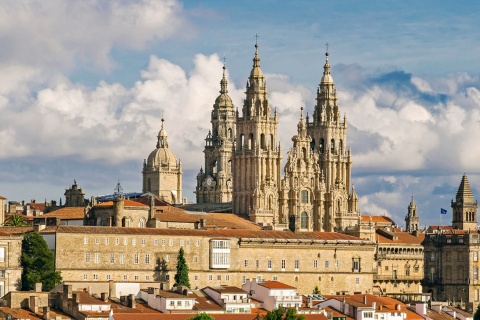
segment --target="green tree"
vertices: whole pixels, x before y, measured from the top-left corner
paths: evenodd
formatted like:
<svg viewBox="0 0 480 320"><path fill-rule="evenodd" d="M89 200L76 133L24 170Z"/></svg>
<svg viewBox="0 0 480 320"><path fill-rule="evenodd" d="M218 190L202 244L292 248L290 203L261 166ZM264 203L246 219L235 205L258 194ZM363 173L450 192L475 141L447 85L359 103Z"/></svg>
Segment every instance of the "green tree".
<svg viewBox="0 0 480 320"><path fill-rule="evenodd" d="M193 317L192 317L187 320L214 320L214 318L210 315L206 313L200 313L198 314L197 314Z"/></svg>
<svg viewBox="0 0 480 320"><path fill-rule="evenodd" d="M267 311L267 314L263 316L263 320L303 320L306 318L302 315L298 315L296 314L296 310L295 308L291 308L285 309L280 306L279 308L272 311ZM284 319L283 317L284 313L285 315Z"/></svg>
<svg viewBox="0 0 480 320"><path fill-rule="evenodd" d="M313 290L313 294L321 294L321 292L319 288L317 287L319 286L315 286Z"/></svg>
<svg viewBox="0 0 480 320"><path fill-rule="evenodd" d="M44 291L49 291L62 281L60 273L55 271L55 260L53 252L49 250L47 244L41 235L36 232L26 233L22 242L22 252L21 261L23 269L22 276L22 290L33 290L35 283L41 282Z"/></svg>
<svg viewBox="0 0 480 320"><path fill-rule="evenodd" d="M178 254L177 260L176 273L174 278L175 282L174 286L178 286L182 285L187 286L189 289L190 287L188 271L188 267L186 261L184 252L183 247L181 247Z"/></svg>
<svg viewBox="0 0 480 320"><path fill-rule="evenodd" d="M479 304L474 315L473 319L476 320L480 320L480 306Z"/></svg>
<svg viewBox="0 0 480 320"><path fill-rule="evenodd" d="M28 224L26 220L23 216L19 215L10 215L5 221L3 225L5 226L14 227L21 227L28 226Z"/></svg>

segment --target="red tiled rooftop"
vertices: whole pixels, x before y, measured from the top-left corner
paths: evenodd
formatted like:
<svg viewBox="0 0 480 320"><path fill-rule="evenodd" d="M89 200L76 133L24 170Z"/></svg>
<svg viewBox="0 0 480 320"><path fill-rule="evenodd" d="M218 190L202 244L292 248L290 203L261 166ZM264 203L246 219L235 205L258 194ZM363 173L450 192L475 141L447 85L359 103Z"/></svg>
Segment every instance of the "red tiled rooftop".
<svg viewBox="0 0 480 320"><path fill-rule="evenodd" d="M221 293L241 293L246 294L248 293L244 290L240 288L233 286L208 286L210 287L206 287L214 291Z"/></svg>
<svg viewBox="0 0 480 320"><path fill-rule="evenodd" d="M381 234L377 232L375 236L378 243L382 243L386 244L390 243L395 244L415 244L420 245L423 241L425 239L425 235L424 233L420 233L416 236L407 232L403 231L391 231L391 232L396 238L397 239L392 239L388 238Z"/></svg>
<svg viewBox="0 0 480 320"><path fill-rule="evenodd" d="M259 283L259 285L270 289L297 289L294 287L281 282L275 281L264 281L266 282Z"/></svg>
<svg viewBox="0 0 480 320"><path fill-rule="evenodd" d="M66 220L72 219L79 220L84 218L84 208L82 207L65 207L48 213L41 216L39 217L51 218L49 217L54 217Z"/></svg>
<svg viewBox="0 0 480 320"><path fill-rule="evenodd" d="M361 218L362 222L370 222L370 218L373 223L382 223L395 224L395 223L392 219L387 216L375 215L362 215Z"/></svg>

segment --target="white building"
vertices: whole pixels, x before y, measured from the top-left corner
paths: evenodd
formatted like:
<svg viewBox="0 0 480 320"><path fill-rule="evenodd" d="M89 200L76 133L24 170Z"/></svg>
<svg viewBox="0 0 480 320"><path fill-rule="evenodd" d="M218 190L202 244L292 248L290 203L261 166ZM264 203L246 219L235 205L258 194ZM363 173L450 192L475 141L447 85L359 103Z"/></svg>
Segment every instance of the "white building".
<svg viewBox="0 0 480 320"><path fill-rule="evenodd" d="M278 309L280 306L284 308L298 308L302 306L302 296L297 293L296 288L278 281L257 281L257 279L247 279L245 284L241 288L248 292L252 298L263 302L262 307L267 310L271 310Z"/></svg>

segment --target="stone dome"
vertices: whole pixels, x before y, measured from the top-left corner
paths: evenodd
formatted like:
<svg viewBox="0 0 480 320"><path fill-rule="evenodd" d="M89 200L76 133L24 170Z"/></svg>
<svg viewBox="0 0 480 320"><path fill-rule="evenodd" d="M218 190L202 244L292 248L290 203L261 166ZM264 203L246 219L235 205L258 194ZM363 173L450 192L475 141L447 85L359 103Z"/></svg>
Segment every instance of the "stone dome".
<svg viewBox="0 0 480 320"><path fill-rule="evenodd" d="M177 159L174 153L167 147L161 147L152 151L148 157L147 162L147 167L153 168L164 167L176 167L177 165Z"/></svg>

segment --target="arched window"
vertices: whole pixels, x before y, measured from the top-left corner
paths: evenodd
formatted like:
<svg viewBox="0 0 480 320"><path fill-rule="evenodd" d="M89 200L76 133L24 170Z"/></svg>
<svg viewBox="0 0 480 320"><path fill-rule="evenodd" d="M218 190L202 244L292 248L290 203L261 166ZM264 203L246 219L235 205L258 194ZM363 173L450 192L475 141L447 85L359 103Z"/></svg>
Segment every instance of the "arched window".
<svg viewBox="0 0 480 320"><path fill-rule="evenodd" d="M339 153L342 154L343 152L343 142L340 138L339 143Z"/></svg>
<svg viewBox="0 0 480 320"><path fill-rule="evenodd" d="M261 149L266 149L265 140L265 135L262 133L260 137L260 141Z"/></svg>
<svg viewBox="0 0 480 320"><path fill-rule="evenodd" d="M335 150L335 140L333 139L331 139L331 152L333 153Z"/></svg>
<svg viewBox="0 0 480 320"><path fill-rule="evenodd" d="M324 140L322 137L320 141L319 148L320 152L323 153L324 151L325 146L324 144Z"/></svg>
<svg viewBox="0 0 480 320"><path fill-rule="evenodd" d="M249 136L248 147L250 150L253 149L254 145L254 140L253 133L250 133Z"/></svg>
<svg viewBox="0 0 480 320"><path fill-rule="evenodd" d="M231 139L232 137L232 129L230 128L228 128L228 138Z"/></svg>
<svg viewBox="0 0 480 320"><path fill-rule="evenodd" d="M217 173L217 162L215 159L212 164L212 173L215 174Z"/></svg>
<svg viewBox="0 0 480 320"><path fill-rule="evenodd" d="M140 228L145 228L146 226L146 222L145 218L141 217L139 221L138 226Z"/></svg>
<svg viewBox="0 0 480 320"><path fill-rule="evenodd" d="M308 227L308 214L306 212L302 212L301 215L301 228L303 229L307 229Z"/></svg>
<svg viewBox="0 0 480 320"><path fill-rule="evenodd" d="M310 143L310 147L312 151L313 150L315 149L315 139L312 139Z"/></svg>
<svg viewBox="0 0 480 320"><path fill-rule="evenodd" d="M307 158L306 148L302 148L302 157L305 161Z"/></svg>
<svg viewBox="0 0 480 320"><path fill-rule="evenodd" d="M309 194L308 190L302 190L301 193L301 202L304 203L309 203Z"/></svg>
<svg viewBox="0 0 480 320"><path fill-rule="evenodd" d="M244 148L245 144L245 139L244 134L241 134L240 137L240 150L242 150Z"/></svg>
<svg viewBox="0 0 480 320"><path fill-rule="evenodd" d="M272 133L270 136L270 148L273 149L274 149L275 145L274 147L274 137Z"/></svg>

